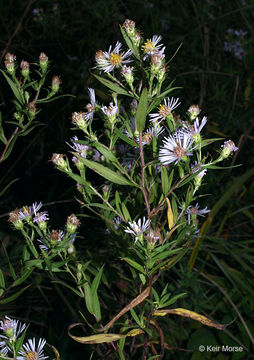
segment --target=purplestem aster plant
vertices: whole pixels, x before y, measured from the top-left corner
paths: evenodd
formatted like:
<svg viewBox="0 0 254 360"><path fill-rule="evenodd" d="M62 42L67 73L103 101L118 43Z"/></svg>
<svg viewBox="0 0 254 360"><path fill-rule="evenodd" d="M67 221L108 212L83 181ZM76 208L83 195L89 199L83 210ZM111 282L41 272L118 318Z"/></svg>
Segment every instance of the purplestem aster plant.
<svg viewBox="0 0 254 360"><path fill-rule="evenodd" d="M14 211L10 216L10 220L16 228L26 235L26 241L33 256L45 262L44 266L57 255L63 262L63 267L76 283L79 296L85 300L87 310L98 324L94 328L93 343L113 341L96 332L108 331L113 325L120 327L120 335L112 334L115 341L125 337L127 347L135 348L128 339L129 336L139 336L144 346L139 358L146 358L147 346L153 336L151 325L155 318L169 313L170 309L159 310L173 304L177 300L169 294L166 285L159 296L157 291L160 286L157 282L163 272L167 271L181 260L191 246L196 242L200 232L200 225L198 219L208 215L210 211L204 204L202 209L197 200L201 193L203 177L208 175L215 165L231 156L238 149L230 139L223 144L216 159L212 159L203 150L209 143L209 139L205 139L205 131L208 120L198 105L191 105L185 114L181 109L179 97L170 97L173 91L172 82L166 83L168 76L165 46L161 43L162 37L156 34L144 41L137 29L134 21L127 19L121 28L126 47L119 42L114 46L110 45L108 51L98 50L95 56L94 77L106 87L107 94L111 99L108 105L101 105L94 89L88 87L88 103L85 111L75 111L72 115L72 124L80 134L69 141L73 163L69 162L67 155L56 153L52 155L52 162L57 168L75 181L82 206L88 211L99 216L104 225L104 233L108 238L108 254L117 249L121 262L115 266L123 273L122 260L130 269L124 276L133 276L130 286L134 296L119 313L104 326L100 323L103 315L100 306L106 301L100 299L97 291L99 282L102 276L103 266L97 273L93 281L88 274L90 263L83 266L73 245L80 222L74 214L68 216L65 230L49 230L47 213L36 210L30 223L19 217L19 211ZM204 317L185 309L175 309L178 315L188 314L188 316L205 324L222 329L222 325L214 323ZM35 245L27 230L28 226L36 228L38 237ZM85 344L91 341L90 336L79 338L69 333L72 338ZM91 172L98 174L98 183L91 177ZM156 342L163 345L159 332L156 336ZM103 126L94 126L95 121L100 120ZM76 266L69 260L75 258ZM91 273L96 273L93 266ZM31 351L36 351L34 345ZM136 329L134 323L139 324Z"/></svg>

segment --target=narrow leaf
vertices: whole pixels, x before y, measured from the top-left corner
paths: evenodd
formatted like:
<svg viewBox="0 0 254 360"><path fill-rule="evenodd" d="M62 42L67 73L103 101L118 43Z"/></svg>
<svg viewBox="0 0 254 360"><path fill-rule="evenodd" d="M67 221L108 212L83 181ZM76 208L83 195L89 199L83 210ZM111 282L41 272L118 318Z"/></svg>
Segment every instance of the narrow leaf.
<svg viewBox="0 0 254 360"><path fill-rule="evenodd" d="M21 104L25 105L25 102L21 92L15 84L3 70L0 70L4 76L9 85L10 86L13 93L16 98L20 103Z"/></svg>
<svg viewBox="0 0 254 360"><path fill-rule="evenodd" d="M192 311L182 308L178 308L174 309L157 310L153 312L153 316L164 316L170 314L178 315L184 317L186 317L199 322L207 326L213 327L219 330L224 330L227 326L228 325L223 325L215 322L211 320L204 316Z"/></svg>
<svg viewBox="0 0 254 360"><path fill-rule="evenodd" d="M137 270L142 273L145 274L145 271L142 266L133 260L129 258L126 257L121 259L124 260L130 265Z"/></svg>
<svg viewBox="0 0 254 360"><path fill-rule="evenodd" d="M0 304L5 304L13 301L19 297L30 285L27 285L27 286L23 288L14 294L9 297L2 300L0 300Z"/></svg>
<svg viewBox="0 0 254 360"><path fill-rule="evenodd" d="M114 183L121 185L129 185L133 186L134 184L121 175L110 169L96 162L80 157L78 158L89 168L108 180Z"/></svg>
<svg viewBox="0 0 254 360"><path fill-rule="evenodd" d="M145 126L146 119L147 105L148 96L147 92L147 88L144 88L142 91L138 106L136 114L136 122L137 130L142 132L144 130Z"/></svg>
<svg viewBox="0 0 254 360"><path fill-rule="evenodd" d="M93 305L91 289L87 281L84 285L85 297L86 306L88 311L92 314L94 313L93 309Z"/></svg>
<svg viewBox="0 0 254 360"><path fill-rule="evenodd" d="M83 325L85 325L81 323L76 323L69 326L68 333L71 338L76 341L83 344L95 344L111 342L115 341L131 336L131 337L139 335L144 333L144 331L140 329L136 329L132 330L126 334L125 335L121 334L112 334L114 333L108 334L98 334L90 336L80 337L74 336L70 334L70 330L75 327Z"/></svg>
<svg viewBox="0 0 254 360"><path fill-rule="evenodd" d="M171 229L174 225L174 218L170 202L168 198L166 198L167 204L168 206L167 215L169 230L171 230Z"/></svg>
<svg viewBox="0 0 254 360"><path fill-rule="evenodd" d="M118 85L117 85L113 82L100 76L93 74L94 77L98 80L104 85L114 92L118 94L129 96L133 96L130 94L123 88Z"/></svg>

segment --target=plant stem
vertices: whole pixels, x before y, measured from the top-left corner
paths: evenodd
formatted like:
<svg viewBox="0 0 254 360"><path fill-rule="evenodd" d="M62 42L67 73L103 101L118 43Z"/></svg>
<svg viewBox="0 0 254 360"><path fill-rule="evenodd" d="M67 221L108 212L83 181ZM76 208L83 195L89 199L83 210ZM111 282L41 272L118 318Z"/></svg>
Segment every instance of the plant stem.
<svg viewBox="0 0 254 360"><path fill-rule="evenodd" d="M148 198L145 187L145 167L144 158L142 142L142 133L140 130L139 135L139 144L141 160L141 171L142 183L142 187L141 189L145 200L148 216L150 215L150 207L149 203Z"/></svg>

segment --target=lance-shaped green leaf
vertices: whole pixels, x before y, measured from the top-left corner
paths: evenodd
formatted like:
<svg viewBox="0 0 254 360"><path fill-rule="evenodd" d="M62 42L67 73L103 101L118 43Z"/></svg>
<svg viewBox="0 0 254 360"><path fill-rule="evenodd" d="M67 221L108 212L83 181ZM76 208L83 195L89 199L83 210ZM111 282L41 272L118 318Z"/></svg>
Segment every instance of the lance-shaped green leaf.
<svg viewBox="0 0 254 360"><path fill-rule="evenodd" d="M145 127L146 118L147 108L148 99L147 88L144 88L142 91L138 106L136 116L136 126L138 131L143 131Z"/></svg>
<svg viewBox="0 0 254 360"><path fill-rule="evenodd" d="M132 52L135 57L140 60L140 57L139 53L137 49L134 45L132 41L128 36L125 31L120 24L120 29L123 37L127 45Z"/></svg>
<svg viewBox="0 0 254 360"><path fill-rule="evenodd" d="M94 145L99 152L108 160L112 161L113 162L117 162L117 158L114 155L105 145L100 143L101 142L95 142Z"/></svg>
<svg viewBox="0 0 254 360"><path fill-rule="evenodd" d="M129 96L133 96L132 95L128 93L125 89L118 85L117 85L113 82L109 80L94 74L92 75L104 85L114 92L118 94Z"/></svg>
<svg viewBox="0 0 254 360"><path fill-rule="evenodd" d="M14 294L9 297L2 300L0 300L0 304L2 305L13 301L19 297L29 286L30 288L30 285L27 285L27 286L23 288Z"/></svg>
<svg viewBox="0 0 254 360"><path fill-rule="evenodd" d="M12 91L17 100L22 104L25 105L25 101L22 93L18 87L16 85L3 70L0 70L8 83L11 88Z"/></svg>
<svg viewBox="0 0 254 360"><path fill-rule="evenodd" d="M120 174L119 174L104 166L96 162L80 157L78 157L86 166L100 175L106 179L114 183L121 185L129 185L133 186L134 184L130 182L130 181Z"/></svg>
<svg viewBox="0 0 254 360"><path fill-rule="evenodd" d="M144 274L145 274L145 271L143 267L135 261L127 257L125 257L121 259L124 260L130 265L140 272Z"/></svg>

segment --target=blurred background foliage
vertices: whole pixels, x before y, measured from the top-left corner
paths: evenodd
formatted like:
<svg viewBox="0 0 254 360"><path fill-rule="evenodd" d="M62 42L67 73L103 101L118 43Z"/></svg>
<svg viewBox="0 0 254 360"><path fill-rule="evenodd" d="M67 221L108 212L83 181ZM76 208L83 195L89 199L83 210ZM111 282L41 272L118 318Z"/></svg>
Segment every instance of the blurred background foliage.
<svg viewBox="0 0 254 360"><path fill-rule="evenodd" d="M87 102L87 87L94 87L101 101L107 102L107 95L91 75L94 64L94 54L98 49L106 50L121 39L119 25L127 18L134 20L145 36L162 35L166 50L166 57L170 59L169 72L175 86L182 87L173 95L180 97L185 111L191 104L198 104L209 120L207 130L209 137L221 137L234 140L239 149L231 161L231 165L242 164L235 168L208 173L203 190L207 206L212 209L212 221L206 225L204 236L194 249L188 265L185 257L179 266L164 275L163 283L170 282L172 290L188 292L189 296L179 301L179 305L204 314L223 323L234 322L224 333L202 327L190 321L176 319L168 323L168 342L177 348L193 350L200 344L242 344L248 349L253 349L254 328L253 323L254 296L253 209L254 189L253 174L254 150L253 144L254 100L254 75L253 71L254 55L254 0L188 0L183 1L161 0L154 1L138 0L119 1L63 0L59 1L41 0L30 1L0 0L0 52L2 69L4 54L9 51L15 54L19 64L23 59L34 63L42 50L49 58L52 75L60 75L62 80L62 93L74 95L48 104L40 112L39 119L43 124L26 137L19 139L10 157L0 167L0 190L14 179L18 179L0 199L0 235L3 246L1 250L1 268L8 277L8 262L4 251L5 247L13 267L18 268L22 244L18 234L12 231L7 221L7 212L39 200L46 204L55 227L61 226L68 215L73 212L79 214L83 211L74 197L78 194L71 181L53 168L49 160L53 152L66 153L66 143L73 134L71 130L71 112L82 111ZM50 343L56 346L65 359L77 359L79 353L90 354L91 349L73 342L67 335L67 326L79 317L80 304L64 289L55 284L50 284L39 271L26 281L33 284L15 301L2 306L1 315L10 314L31 323L30 331L45 336ZM113 261L115 249L105 237L104 230L98 220L89 221L84 217L78 248L85 257L91 257L101 265L102 260L107 263L113 286L108 297L108 303L118 296L119 290L124 294L126 283L112 272L115 265ZM175 359L241 359L247 359L247 354L202 354L177 350L172 353ZM0 103L3 121L11 120L13 109L10 100L13 96L5 80L1 75ZM246 32L243 37L235 35L229 29ZM7 134L12 132L12 125L5 125ZM100 251L93 254L97 246ZM224 42L231 43L231 49Z"/></svg>

